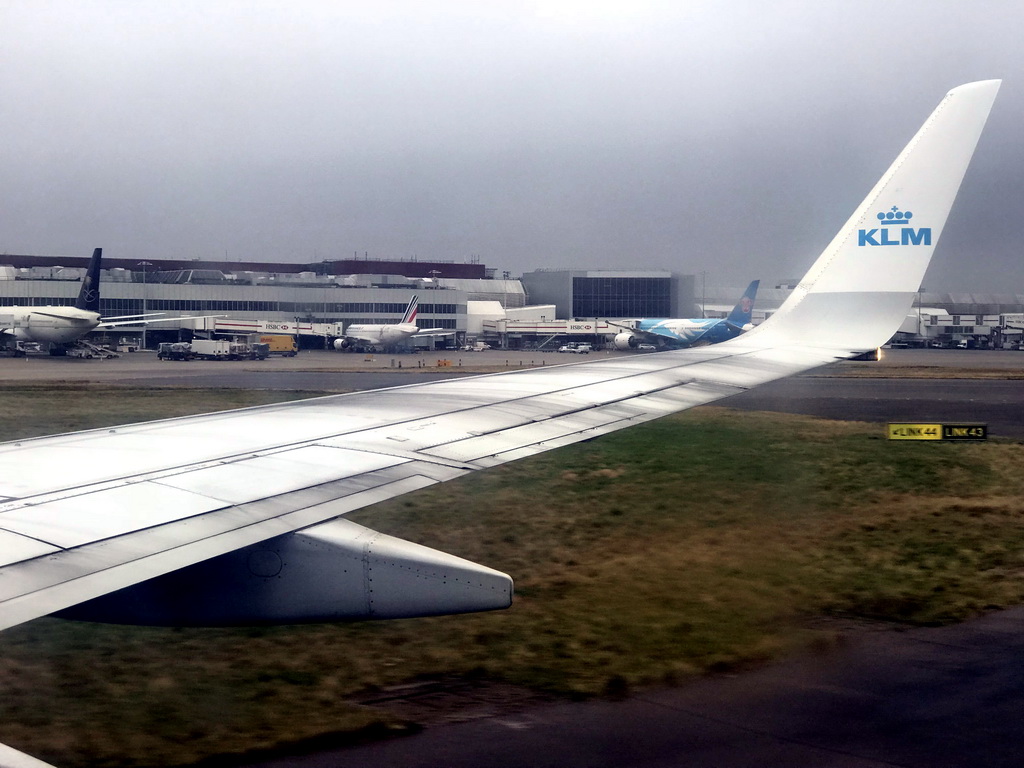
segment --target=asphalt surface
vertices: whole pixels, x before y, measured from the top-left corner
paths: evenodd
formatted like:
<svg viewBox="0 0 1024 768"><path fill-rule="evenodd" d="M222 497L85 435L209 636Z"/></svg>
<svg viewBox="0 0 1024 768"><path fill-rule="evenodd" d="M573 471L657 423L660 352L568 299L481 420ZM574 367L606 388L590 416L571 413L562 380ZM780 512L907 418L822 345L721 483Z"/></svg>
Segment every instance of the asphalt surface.
<svg viewBox="0 0 1024 768"><path fill-rule="evenodd" d="M797 413L829 418L879 422L896 421L987 422L990 434L1024 440L1024 352L960 350L887 350L878 363L850 363L771 383L719 403L729 407ZM605 359L636 354L627 352L602 352L582 357L553 353L492 350L481 353L438 353L411 355L363 355L305 351L295 358L274 358L257 362L161 362L151 353L128 354L117 360L85 360L39 357L0 360L0 383L64 380L160 387L212 387L343 392L394 386L463 375ZM1018 375L1023 379L977 378L905 378L907 369L949 371L956 375ZM871 368L873 378L848 377L858 366ZM437 367L438 360L450 360L451 366Z"/></svg>
<svg viewBox="0 0 1024 768"><path fill-rule="evenodd" d="M955 423L967 422L988 424L990 435L1024 440L1024 379L976 379L902 378L902 372L909 368L995 373L1024 374L1024 352L957 350L888 350L880 363L846 364L842 366L870 366L879 377L863 378L817 373L777 381L719 402L726 407L806 414L823 418L884 423L890 421ZM361 355L312 354L298 360L272 360L254 364L210 363L158 364L138 373L130 383L153 386L182 386L236 387L317 391L350 391L380 388L482 372L506 371L527 367L578 362L578 358L567 355L494 351L484 353L452 355L452 367L437 369L435 356L378 356L369 362ZM630 353L595 354L583 359L589 360ZM843 375L851 370L840 366L835 372ZM109 365L109 361L88 361ZM893 378L883 376L891 370Z"/></svg>
<svg viewBox="0 0 1024 768"><path fill-rule="evenodd" d="M1024 440L1024 380L855 378L796 377L774 382L724 400L719 404L733 408L798 413L831 419L881 422L897 421L951 423L967 422L988 424L991 435Z"/></svg>
<svg viewBox="0 0 1024 768"><path fill-rule="evenodd" d="M768 767L905 768L1019 767L1024 761L1024 608L1016 608L952 627L860 633L848 646L820 655L795 659L752 672L707 679L679 688L653 691L621 701L549 704L508 716L499 715L453 725L430 728L417 735L298 757L249 764L263 768L441 768L538 768L574 766L600 768L692 766L724 768Z"/></svg>

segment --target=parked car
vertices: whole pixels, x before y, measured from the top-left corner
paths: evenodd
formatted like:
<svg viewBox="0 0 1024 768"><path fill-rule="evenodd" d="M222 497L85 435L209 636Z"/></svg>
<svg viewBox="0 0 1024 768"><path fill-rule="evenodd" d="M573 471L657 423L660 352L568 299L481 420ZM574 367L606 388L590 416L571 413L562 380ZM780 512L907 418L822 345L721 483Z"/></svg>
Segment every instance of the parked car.
<svg viewBox="0 0 1024 768"><path fill-rule="evenodd" d="M558 352L563 353L588 354L592 351L592 345L588 343L569 343L564 345L558 349Z"/></svg>

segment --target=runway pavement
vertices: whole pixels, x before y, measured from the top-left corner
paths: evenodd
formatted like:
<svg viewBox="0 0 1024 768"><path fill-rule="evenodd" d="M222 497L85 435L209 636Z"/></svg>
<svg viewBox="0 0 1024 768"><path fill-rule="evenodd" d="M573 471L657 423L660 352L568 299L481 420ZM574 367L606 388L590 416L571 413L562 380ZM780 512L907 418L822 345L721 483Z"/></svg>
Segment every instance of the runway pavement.
<svg viewBox="0 0 1024 768"><path fill-rule="evenodd" d="M720 402L727 407L799 413L827 418L872 421L976 421L989 424L990 434L1024 440L1024 352L960 350L887 350L878 363L843 363L802 376L781 380ZM46 357L0 360L0 383L66 380L100 384L163 387L213 387L343 392L395 386L439 378L605 359L636 354L627 352L600 352L581 358L566 354L494 350L481 353L440 353L412 355L363 355L305 351L295 358L272 358L266 361L162 362L151 353L130 354L116 360L79 360ZM1022 378L941 378L943 369L959 376L1017 376ZM918 378L922 372L932 371L933 378ZM438 360L449 360L452 365L439 367Z"/></svg>
<svg viewBox="0 0 1024 768"><path fill-rule="evenodd" d="M463 723L429 728L420 734L304 756L249 763L250 768L480 768L644 768L694 766L704 768L878 768L898 766L909 768L1018 768L1024 761L1024 665L1024 607L993 614L969 623L942 628L858 633L848 646L820 655L797 658L756 671L705 679L678 688L649 691L622 701L547 704L510 715L489 716Z"/></svg>
<svg viewBox="0 0 1024 768"><path fill-rule="evenodd" d="M774 382L722 401L721 405L734 408L797 413L831 419L879 422L900 421L936 423L978 422L988 424L991 435L1024 440L1024 380L981 379L851 378L795 377Z"/></svg>

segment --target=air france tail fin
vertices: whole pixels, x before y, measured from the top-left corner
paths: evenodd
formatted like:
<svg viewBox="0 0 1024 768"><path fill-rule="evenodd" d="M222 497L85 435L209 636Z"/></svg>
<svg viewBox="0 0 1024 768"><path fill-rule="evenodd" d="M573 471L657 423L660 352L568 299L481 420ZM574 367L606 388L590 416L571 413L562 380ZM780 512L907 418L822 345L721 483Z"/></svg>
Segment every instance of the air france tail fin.
<svg viewBox="0 0 1024 768"><path fill-rule="evenodd" d="M95 248L77 298L74 305L78 309L99 313L99 291L102 248Z"/></svg>
<svg viewBox="0 0 1024 768"><path fill-rule="evenodd" d="M728 316L726 321L728 324L742 328L750 324L752 320L752 311L757 292L759 285L759 280L754 280L750 284L742 296L741 300L732 310Z"/></svg>
<svg viewBox="0 0 1024 768"><path fill-rule="evenodd" d="M876 348L889 339L902 323L914 300L1000 86L999 79L965 84L949 92L848 220L778 311L765 323L744 336L745 342L828 347L843 355Z"/></svg>
<svg viewBox="0 0 1024 768"><path fill-rule="evenodd" d="M401 322L404 324L415 324L418 310L418 295L414 295L411 299Z"/></svg>

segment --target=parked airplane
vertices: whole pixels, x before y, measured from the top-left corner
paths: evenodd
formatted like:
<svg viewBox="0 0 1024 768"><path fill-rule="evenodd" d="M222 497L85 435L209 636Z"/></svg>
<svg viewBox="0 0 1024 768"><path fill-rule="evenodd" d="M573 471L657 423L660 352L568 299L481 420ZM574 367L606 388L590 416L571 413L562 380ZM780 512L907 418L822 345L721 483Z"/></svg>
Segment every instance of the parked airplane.
<svg viewBox="0 0 1024 768"><path fill-rule="evenodd" d="M399 323L385 324L352 324L345 329L345 335L334 342L335 350L351 349L358 351L396 345L415 336L452 335L453 331L441 328L419 328L416 324L418 309L418 296L414 295L410 301L403 317Z"/></svg>
<svg viewBox="0 0 1024 768"><path fill-rule="evenodd" d="M613 345L620 350L638 349L641 344L651 344L660 349L681 348L700 345L718 343L731 339L752 328L751 322L752 310L759 282L755 280L751 282L739 302L725 319L688 319L650 318L640 319L635 328L628 328L615 336ZM606 321L615 326L625 327L611 321Z"/></svg>
<svg viewBox="0 0 1024 768"><path fill-rule="evenodd" d="M512 579L499 571L362 527L343 518L356 509L479 470L628 427L873 349L889 339L911 307L999 87L999 80L964 85L949 92L774 315L748 333L717 345L405 386L0 444L0 630L52 613L84 619L175 625L214 625L419 616L505 608L512 600Z"/></svg>
<svg viewBox="0 0 1024 768"><path fill-rule="evenodd" d="M51 345L51 353L62 354L66 346L98 328L102 329L167 321L150 319L162 313L102 318L99 311L100 299L100 277L102 249L96 248L89 263L79 293L73 306L14 306L0 307L0 338L7 337L19 341L25 341Z"/></svg>

